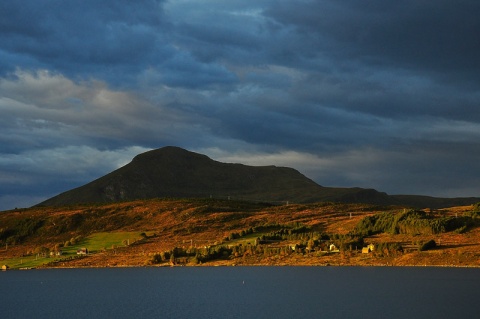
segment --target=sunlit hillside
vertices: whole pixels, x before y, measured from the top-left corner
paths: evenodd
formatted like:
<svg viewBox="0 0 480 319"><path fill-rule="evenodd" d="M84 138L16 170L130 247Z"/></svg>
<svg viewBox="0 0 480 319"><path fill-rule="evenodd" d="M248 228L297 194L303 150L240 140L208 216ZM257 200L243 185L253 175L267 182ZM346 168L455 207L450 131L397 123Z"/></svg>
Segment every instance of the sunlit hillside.
<svg viewBox="0 0 480 319"><path fill-rule="evenodd" d="M154 199L101 205L85 205L65 207L40 207L0 212L0 263L11 268L55 267L76 267L196 265L434 265L479 266L480 230L478 220L478 206L467 206L438 210L412 210L398 206L379 206L363 204L342 204L328 203L276 205L243 201L204 199Z"/></svg>

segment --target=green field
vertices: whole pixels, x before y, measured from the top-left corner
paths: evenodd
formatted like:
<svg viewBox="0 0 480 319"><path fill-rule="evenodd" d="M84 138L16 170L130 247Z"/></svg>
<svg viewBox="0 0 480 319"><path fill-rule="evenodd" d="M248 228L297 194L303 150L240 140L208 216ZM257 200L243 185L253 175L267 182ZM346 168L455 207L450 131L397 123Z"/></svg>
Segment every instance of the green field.
<svg viewBox="0 0 480 319"><path fill-rule="evenodd" d="M25 257L13 258L1 260L0 263L2 265L8 265L11 269L28 268L34 268L49 262L53 260L52 258L41 257L31 256L27 256Z"/></svg>
<svg viewBox="0 0 480 319"><path fill-rule="evenodd" d="M71 253L72 252L76 254L77 249L79 249L83 247L88 249L90 253L93 253L118 247L126 246L126 244L132 244L133 242L142 238L139 232L102 232L100 233L96 233L89 236L84 239L80 240L80 242L76 244L62 249L63 252Z"/></svg>
<svg viewBox="0 0 480 319"><path fill-rule="evenodd" d="M131 244L138 240L142 239L141 232L102 232L93 234L81 240L74 245L61 248L62 252L61 256L44 257L39 255L34 255L15 258L4 259L0 260L0 265L8 265L11 269L28 268L35 268L56 260L65 260L77 256L77 250L81 248L87 248L90 253L96 253L105 250L109 250L118 247L122 247L127 244Z"/></svg>

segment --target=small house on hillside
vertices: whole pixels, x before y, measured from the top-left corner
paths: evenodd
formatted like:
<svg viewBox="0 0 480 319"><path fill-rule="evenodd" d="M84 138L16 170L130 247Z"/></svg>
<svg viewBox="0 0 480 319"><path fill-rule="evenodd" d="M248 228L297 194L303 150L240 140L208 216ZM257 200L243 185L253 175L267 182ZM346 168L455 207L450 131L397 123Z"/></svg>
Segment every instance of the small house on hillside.
<svg viewBox="0 0 480 319"><path fill-rule="evenodd" d="M2 265L2 271L5 271L9 269L10 267L7 265Z"/></svg>
<svg viewBox="0 0 480 319"><path fill-rule="evenodd" d="M61 256L63 254L61 250L57 251L51 251L50 254L51 257L56 256Z"/></svg>
<svg viewBox="0 0 480 319"><path fill-rule="evenodd" d="M77 250L77 255L87 255L88 253L88 249L86 248L81 248Z"/></svg>
<svg viewBox="0 0 480 319"><path fill-rule="evenodd" d="M365 254L367 254L375 250L375 246L373 244L369 244L367 247L363 247L362 249L362 253Z"/></svg>

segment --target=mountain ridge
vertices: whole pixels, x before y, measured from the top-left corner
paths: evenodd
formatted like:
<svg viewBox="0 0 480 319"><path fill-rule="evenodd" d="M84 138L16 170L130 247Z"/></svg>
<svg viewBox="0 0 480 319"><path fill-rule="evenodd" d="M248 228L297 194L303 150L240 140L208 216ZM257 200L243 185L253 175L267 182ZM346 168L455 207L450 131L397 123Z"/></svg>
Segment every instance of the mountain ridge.
<svg viewBox="0 0 480 319"><path fill-rule="evenodd" d="M236 163L225 163L214 160L205 155L193 152L174 146L167 146L136 155L130 163L84 185L59 194L36 205L37 206L60 206L91 203L104 203L153 198L231 198L251 201L308 203L326 201L349 203L364 203L386 205L407 205L417 207L429 207L434 208L472 204L480 200L472 197L452 199L413 195L389 195L374 189L325 187L318 184L293 168L271 166L252 166Z"/></svg>

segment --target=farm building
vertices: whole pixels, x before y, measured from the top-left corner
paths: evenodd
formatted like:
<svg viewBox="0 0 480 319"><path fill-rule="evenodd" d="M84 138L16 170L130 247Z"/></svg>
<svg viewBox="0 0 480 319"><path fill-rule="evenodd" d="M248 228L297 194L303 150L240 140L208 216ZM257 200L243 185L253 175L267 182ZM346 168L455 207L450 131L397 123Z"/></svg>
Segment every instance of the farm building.
<svg viewBox="0 0 480 319"><path fill-rule="evenodd" d="M369 244L367 247L363 247L362 249L362 253L367 254L375 250L375 246L373 244Z"/></svg>
<svg viewBox="0 0 480 319"><path fill-rule="evenodd" d="M86 248L81 248L77 250L77 255L84 255L88 254L88 249Z"/></svg>
<svg viewBox="0 0 480 319"><path fill-rule="evenodd" d="M330 244L329 249L331 251L338 251L338 248L334 245L336 244Z"/></svg>

